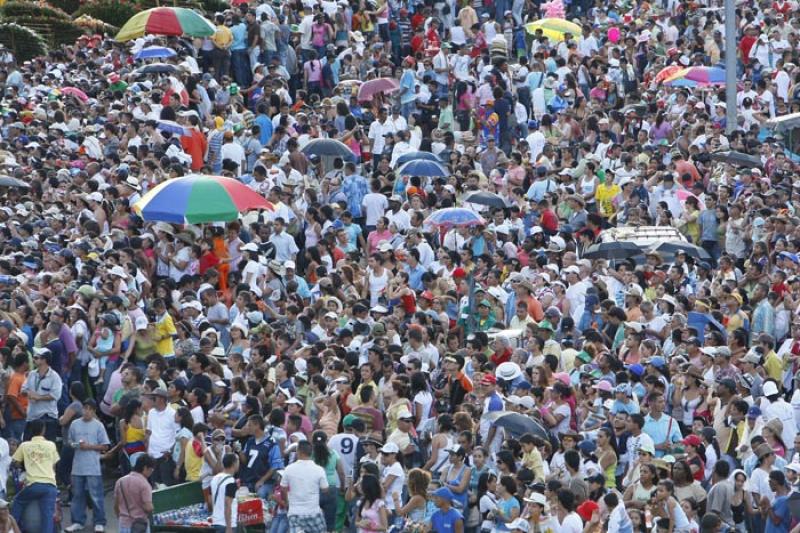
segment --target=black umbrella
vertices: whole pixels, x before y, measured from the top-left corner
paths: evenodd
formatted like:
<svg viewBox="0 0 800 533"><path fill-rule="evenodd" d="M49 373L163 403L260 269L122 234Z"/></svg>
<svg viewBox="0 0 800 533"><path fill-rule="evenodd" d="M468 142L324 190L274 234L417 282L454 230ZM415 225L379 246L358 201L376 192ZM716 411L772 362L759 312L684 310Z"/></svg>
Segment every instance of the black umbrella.
<svg viewBox="0 0 800 533"><path fill-rule="evenodd" d="M599 259L603 258L617 260L623 260L642 254L642 249L632 242L626 241L611 241L596 244L589 247L585 253L580 257L586 259Z"/></svg>
<svg viewBox="0 0 800 533"><path fill-rule="evenodd" d="M134 71L134 75L159 74L174 74L178 72L178 68L176 65L164 63L154 63L143 66L139 68Z"/></svg>
<svg viewBox="0 0 800 533"><path fill-rule="evenodd" d="M0 176L0 187L9 187L30 188L30 185L18 179L8 176Z"/></svg>
<svg viewBox="0 0 800 533"><path fill-rule="evenodd" d="M707 261L711 260L710 254L704 249L688 242L673 241L671 242L663 242L653 247L653 250L664 255L678 255L678 252L682 251L686 253L687 255L699 260Z"/></svg>
<svg viewBox="0 0 800 533"><path fill-rule="evenodd" d="M481 205L497 208L506 208L507 204L503 198L497 194L486 191L476 191L466 195L463 200L465 202Z"/></svg>
<svg viewBox="0 0 800 533"><path fill-rule="evenodd" d="M301 151L307 156L315 155L318 156L339 157L345 160L353 160L355 156L350 148L339 140L333 139L314 139L306 144Z"/></svg>
<svg viewBox="0 0 800 533"><path fill-rule="evenodd" d="M530 416L519 413L506 411L494 412L487 415L487 419L491 421L494 426L502 428L514 438L518 438L527 433L537 436L545 440L549 440L549 435L546 429L536 420Z"/></svg>
<svg viewBox="0 0 800 533"><path fill-rule="evenodd" d="M723 151L721 152L716 152L711 154L711 159L713 160L727 163L741 167L754 168L759 168L763 166L761 159L757 156L735 151Z"/></svg>

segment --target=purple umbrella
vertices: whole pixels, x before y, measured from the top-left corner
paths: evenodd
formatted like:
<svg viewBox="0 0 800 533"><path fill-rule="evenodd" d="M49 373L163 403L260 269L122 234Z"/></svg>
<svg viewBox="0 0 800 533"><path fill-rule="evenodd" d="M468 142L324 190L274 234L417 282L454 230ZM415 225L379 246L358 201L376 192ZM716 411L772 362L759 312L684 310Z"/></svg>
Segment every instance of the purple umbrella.
<svg viewBox="0 0 800 533"><path fill-rule="evenodd" d="M400 86L397 80L389 78L380 78L364 82L360 87L358 93L358 101L368 101L372 99L375 94L382 93L390 93L399 90Z"/></svg>

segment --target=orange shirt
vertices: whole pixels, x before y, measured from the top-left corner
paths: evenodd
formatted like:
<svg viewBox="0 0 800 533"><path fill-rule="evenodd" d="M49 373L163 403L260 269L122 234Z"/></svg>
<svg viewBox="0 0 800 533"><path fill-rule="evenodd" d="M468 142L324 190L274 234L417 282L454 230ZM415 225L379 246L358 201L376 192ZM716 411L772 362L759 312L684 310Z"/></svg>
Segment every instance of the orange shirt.
<svg viewBox="0 0 800 533"><path fill-rule="evenodd" d="M190 135L181 136L181 144L184 151L192 157L191 169L197 171L202 169L207 148L207 141L205 136L202 132L192 129Z"/></svg>
<svg viewBox="0 0 800 533"><path fill-rule="evenodd" d="M9 404L12 419L17 420L25 420L28 406L28 397L21 395L21 388L26 378L25 374L14 372L10 377L7 390L7 396L16 398L19 404L22 409L22 413L17 412L13 405Z"/></svg>
<svg viewBox="0 0 800 533"><path fill-rule="evenodd" d="M543 309L541 303L534 297L530 296L527 301L528 313L537 322L543 321L544 316Z"/></svg>

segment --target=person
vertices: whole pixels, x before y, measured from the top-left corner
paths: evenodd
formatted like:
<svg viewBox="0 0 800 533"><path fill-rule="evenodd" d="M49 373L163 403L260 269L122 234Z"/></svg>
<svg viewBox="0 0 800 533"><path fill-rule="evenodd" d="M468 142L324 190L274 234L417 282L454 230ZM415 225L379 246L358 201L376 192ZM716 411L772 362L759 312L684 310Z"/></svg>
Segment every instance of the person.
<svg viewBox="0 0 800 533"><path fill-rule="evenodd" d="M117 480L114 487L114 511L118 518L119 528L120 533L132 533L134 525L148 524L149 518L153 511L152 490L149 479L156 470L156 460L148 455L140 455L134 465L131 473Z"/></svg>
<svg viewBox="0 0 800 533"><path fill-rule="evenodd" d="M88 398L83 401L83 414L80 418L73 421L69 428L68 439L69 445L76 448L72 464L72 500L70 506L70 512L73 523L64 530L69 532L82 531L86 522L86 496L88 492L93 512L94 528L95 533L104 533L106 522L102 470L100 462L102 454L108 449L110 442L104 426L96 417L97 405L93 399Z"/></svg>
<svg viewBox="0 0 800 533"><path fill-rule="evenodd" d="M786 477L782 471L772 471L769 475L769 480L770 488L773 492L775 496L770 505L766 500L762 499L761 504L761 511L766 517L766 522L765 533L788 533L792 520L792 516L789 508L788 499L790 489L786 481Z"/></svg>
<svg viewBox="0 0 800 533"><path fill-rule="evenodd" d="M431 517L430 526L431 531L438 533L444 533L448 532L459 533L463 533L464 529L464 522L463 517L459 511L454 508L455 494L447 487L440 487L431 494L437 509Z"/></svg>
<svg viewBox="0 0 800 533"><path fill-rule="evenodd" d="M146 435L147 443L147 453L156 460L155 472L153 476L156 483L161 483L165 485L172 485L175 481L175 463L173 459L173 450L179 427L176 421L176 413L168 404L168 392L162 388L157 388L149 395L152 399L153 406L149 411L147 417Z"/></svg>
<svg viewBox="0 0 800 533"><path fill-rule="evenodd" d="M212 507L212 524L216 533L230 533L237 530L238 510L238 501L236 496L237 486L235 477L239 468L239 460L237 455L233 453L226 453L222 459L222 471L214 476L210 483L210 487Z"/></svg>
<svg viewBox="0 0 800 533"><path fill-rule="evenodd" d="M28 398L28 405L26 419L26 429L30 427L30 422L41 419L45 424L47 440L55 440L57 431L59 410L58 409L58 402L61 398L62 394L63 383L60 375L51 367L50 363L53 356L52 352L46 348L39 348L34 353L33 360L36 367L35 371L29 373L26 380L21 389L22 394ZM29 432L25 434L26 440L32 438L33 434Z"/></svg>
<svg viewBox="0 0 800 533"><path fill-rule="evenodd" d="M266 423L261 415L253 414L248 418L247 429L249 436L241 452L241 460L244 465L241 475L241 479L252 491L265 496L271 493L274 483L273 479L277 471L283 468L284 464L279 445L276 439L265 433Z"/></svg>
<svg viewBox="0 0 800 533"><path fill-rule="evenodd" d="M302 531L308 533L325 533L327 529L324 515L320 507L320 493L329 487L324 469L311 460L312 444L307 441L299 441L296 448L297 460L286 467L280 482L281 486L288 489L288 509L287 513L291 533L298 533Z"/></svg>
<svg viewBox="0 0 800 533"><path fill-rule="evenodd" d="M382 531L388 530L389 523L389 519L385 503L382 497L382 490L379 479L376 476L367 474L361 477L359 481L360 490L363 497L358 509L355 522L359 533L376 533Z"/></svg>
<svg viewBox="0 0 800 533"><path fill-rule="evenodd" d="M36 419L28 422L27 427L32 435L31 439L20 444L12 457L12 462L25 469L26 475L24 488L14 497L11 513L17 523L21 523L23 515L27 506L36 502L39 508L40 526L42 533L52 533L54 529L54 519L57 493L58 495L55 473L55 467L59 460L59 456L55 442L50 441L45 438L46 424L43 419Z"/></svg>

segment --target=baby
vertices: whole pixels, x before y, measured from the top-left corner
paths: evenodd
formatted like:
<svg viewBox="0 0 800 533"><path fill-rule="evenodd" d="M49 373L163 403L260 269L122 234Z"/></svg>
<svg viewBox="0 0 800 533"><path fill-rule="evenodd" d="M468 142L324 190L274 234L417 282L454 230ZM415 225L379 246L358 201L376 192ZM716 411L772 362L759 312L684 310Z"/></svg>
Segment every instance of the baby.
<svg viewBox="0 0 800 533"><path fill-rule="evenodd" d="M101 356L98 358L99 366L99 377L96 383L102 383L103 377L110 353L113 351L115 338L113 332L110 327L102 326L98 334L95 350Z"/></svg>

